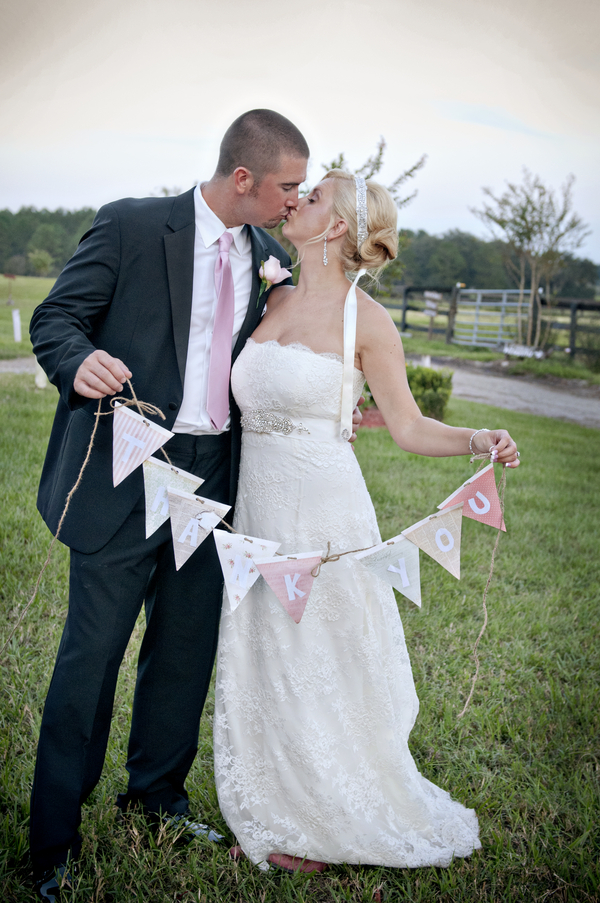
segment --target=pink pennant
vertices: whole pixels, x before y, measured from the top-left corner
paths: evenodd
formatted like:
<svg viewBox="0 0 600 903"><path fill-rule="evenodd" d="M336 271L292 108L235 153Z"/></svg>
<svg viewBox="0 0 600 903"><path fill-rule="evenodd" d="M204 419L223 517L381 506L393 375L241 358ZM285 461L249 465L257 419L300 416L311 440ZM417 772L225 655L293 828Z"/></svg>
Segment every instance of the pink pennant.
<svg viewBox="0 0 600 903"><path fill-rule="evenodd" d="M113 483L115 487L171 438L175 434L148 420L130 408L117 404L114 411L113 426Z"/></svg>
<svg viewBox="0 0 600 903"><path fill-rule="evenodd" d="M468 480L442 503L438 505L438 509L444 509L463 501L463 516L476 520L506 532L495 481L493 464L490 464Z"/></svg>
<svg viewBox="0 0 600 903"><path fill-rule="evenodd" d="M317 551L282 557L278 556L273 558L255 558L254 561L260 572L292 619L298 624L304 613L312 587L314 578L311 572L321 561L322 552Z"/></svg>

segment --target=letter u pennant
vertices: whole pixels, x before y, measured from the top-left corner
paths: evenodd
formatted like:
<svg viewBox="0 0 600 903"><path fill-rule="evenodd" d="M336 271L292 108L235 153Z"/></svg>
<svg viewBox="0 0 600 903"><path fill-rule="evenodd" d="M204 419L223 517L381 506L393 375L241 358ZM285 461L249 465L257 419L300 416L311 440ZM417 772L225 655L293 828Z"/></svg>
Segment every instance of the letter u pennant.
<svg viewBox="0 0 600 903"><path fill-rule="evenodd" d="M209 499L205 499L187 492L168 489L168 497L176 570L179 570L230 509L230 506Z"/></svg>
<svg viewBox="0 0 600 903"><path fill-rule="evenodd" d="M254 560L255 557L274 556L281 543L238 534L233 534L221 529L214 529L213 533L231 608L234 611L260 576L260 572Z"/></svg>
<svg viewBox="0 0 600 903"><path fill-rule="evenodd" d="M468 480L444 501L438 505L438 509L445 509L460 502L463 503L463 515L502 530L506 532L494 475L494 465L490 464Z"/></svg>
<svg viewBox="0 0 600 903"><path fill-rule="evenodd" d="M256 558L255 562L260 572L292 619L298 624L301 620L311 591L314 578L311 572L320 562L323 553L318 551L287 556L280 556L272 558Z"/></svg>
<svg viewBox="0 0 600 903"><path fill-rule="evenodd" d="M440 564L459 580L460 578L460 554L462 515L462 502L440 512L430 516L402 531L402 534Z"/></svg>
<svg viewBox="0 0 600 903"><path fill-rule="evenodd" d="M130 408L120 405L115 405L113 423L113 483L115 487L171 438L174 434L170 431L148 420Z"/></svg>

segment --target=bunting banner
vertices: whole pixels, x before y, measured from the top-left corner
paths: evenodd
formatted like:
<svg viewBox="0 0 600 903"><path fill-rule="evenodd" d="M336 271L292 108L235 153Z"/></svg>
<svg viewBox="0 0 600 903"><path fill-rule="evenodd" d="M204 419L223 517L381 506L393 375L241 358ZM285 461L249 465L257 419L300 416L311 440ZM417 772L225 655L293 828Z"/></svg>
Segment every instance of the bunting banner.
<svg viewBox="0 0 600 903"><path fill-rule="evenodd" d="M187 492L168 488L168 496L176 569L180 569L193 553L221 521L231 507L209 499L205 499Z"/></svg>
<svg viewBox="0 0 600 903"><path fill-rule="evenodd" d="M153 457L149 457L143 464L145 495L146 527L146 538L150 537L169 517L168 489L184 491L192 493L203 483L203 479Z"/></svg>
<svg viewBox="0 0 600 903"><path fill-rule="evenodd" d="M460 579L460 552L462 513L463 503L461 502L443 511L433 514L402 531L403 535L451 573L455 578Z"/></svg>
<svg viewBox="0 0 600 903"><path fill-rule="evenodd" d="M131 473L168 441L175 434L170 431L148 420L130 408L117 403L114 408L113 427L113 486L117 486Z"/></svg>
<svg viewBox="0 0 600 903"><path fill-rule="evenodd" d="M363 565L382 579L386 581L420 608L421 606L421 592L420 579L419 548L401 534L370 549L360 552L354 556Z"/></svg>
<svg viewBox="0 0 600 903"><path fill-rule="evenodd" d="M281 603L285 610L295 622L299 623L304 613L313 583L314 578L311 572L321 561L323 551L315 551L293 555L254 559L260 572Z"/></svg>
<svg viewBox="0 0 600 903"><path fill-rule="evenodd" d="M259 577L260 573L253 559L257 557L273 557L279 548L281 543L230 532L220 529L214 529L213 534L224 577L225 584L232 612L236 609Z"/></svg>
<svg viewBox="0 0 600 903"><path fill-rule="evenodd" d="M439 505L437 509L446 509L452 504L463 502L463 516L468 517L506 532L496 485L493 464L489 464L469 479L458 489Z"/></svg>

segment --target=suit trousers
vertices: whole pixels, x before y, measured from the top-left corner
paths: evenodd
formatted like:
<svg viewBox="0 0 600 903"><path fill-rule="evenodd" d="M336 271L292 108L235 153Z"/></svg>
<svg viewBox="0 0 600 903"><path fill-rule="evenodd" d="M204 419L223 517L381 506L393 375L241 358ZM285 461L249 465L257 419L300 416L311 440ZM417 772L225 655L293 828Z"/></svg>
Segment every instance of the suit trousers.
<svg viewBox="0 0 600 903"><path fill-rule="evenodd" d="M96 553L84 554L71 550L69 608L42 719L31 802L30 834L32 862L37 873L81 854L81 807L100 779L107 745L119 668L141 607L145 601L146 627L140 651L127 762L129 784L127 793L118 798L123 809L131 802L141 804L147 812L186 813L188 801L184 783L196 753L200 720L211 677L217 645L223 580L212 534L203 542L178 572L175 567L169 519L150 537L145 539L145 501L143 493L132 512L109 542ZM228 504L230 478L230 434L208 436L175 435L165 447L173 464L206 480L197 493Z"/></svg>

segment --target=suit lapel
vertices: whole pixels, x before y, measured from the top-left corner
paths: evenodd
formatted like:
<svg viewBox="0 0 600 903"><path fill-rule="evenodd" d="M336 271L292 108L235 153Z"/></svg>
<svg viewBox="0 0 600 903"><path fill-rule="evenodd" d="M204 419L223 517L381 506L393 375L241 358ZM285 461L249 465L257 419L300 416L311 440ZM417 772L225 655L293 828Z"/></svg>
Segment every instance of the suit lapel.
<svg viewBox="0 0 600 903"><path fill-rule="evenodd" d="M167 225L169 232L164 236L164 240L173 329L177 362L182 385L184 381L190 327L192 300L195 228L194 188L175 199Z"/></svg>
<svg viewBox="0 0 600 903"><path fill-rule="evenodd" d="M260 321L264 302L263 298L259 299L259 294L261 282L259 275L259 269L262 263L269 255L268 248L260 231L252 226L248 226L251 241L252 253L252 287L246 315L232 354L232 362L236 359L243 348L248 338L252 333Z"/></svg>

